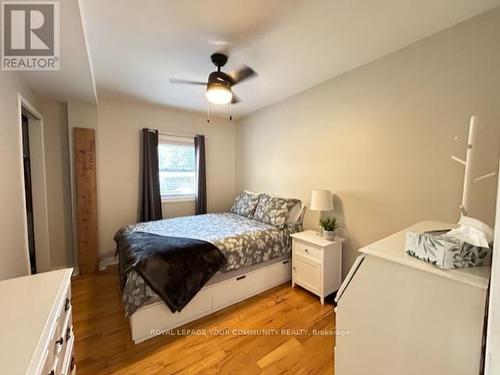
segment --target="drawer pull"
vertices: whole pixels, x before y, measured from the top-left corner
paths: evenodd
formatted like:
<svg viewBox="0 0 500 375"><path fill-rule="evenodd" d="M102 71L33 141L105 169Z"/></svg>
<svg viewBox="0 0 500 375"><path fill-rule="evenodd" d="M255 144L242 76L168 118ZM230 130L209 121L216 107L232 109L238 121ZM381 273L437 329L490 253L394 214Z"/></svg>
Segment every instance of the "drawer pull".
<svg viewBox="0 0 500 375"><path fill-rule="evenodd" d="M243 279L246 278L246 275L243 275L236 278L237 282L238 281Z"/></svg>
<svg viewBox="0 0 500 375"><path fill-rule="evenodd" d="M64 341L63 337L59 337L61 338L55 342L57 344L55 345L60 345L62 346L64 342Z"/></svg>
<svg viewBox="0 0 500 375"><path fill-rule="evenodd" d="M281 263L283 264L288 264L289 262L289 260L286 260Z"/></svg>
<svg viewBox="0 0 500 375"><path fill-rule="evenodd" d="M70 302L69 298L66 298L65 305L64 309L66 310L64 311L68 311L70 307Z"/></svg>
<svg viewBox="0 0 500 375"><path fill-rule="evenodd" d="M306 248L305 251L307 253L309 253L309 249Z"/></svg>
<svg viewBox="0 0 500 375"><path fill-rule="evenodd" d="M291 268L295 271L296 271L296 267L294 266Z"/></svg>
<svg viewBox="0 0 500 375"><path fill-rule="evenodd" d="M67 329L65 339L66 337L66 341L69 341L71 337L71 329L69 326Z"/></svg>

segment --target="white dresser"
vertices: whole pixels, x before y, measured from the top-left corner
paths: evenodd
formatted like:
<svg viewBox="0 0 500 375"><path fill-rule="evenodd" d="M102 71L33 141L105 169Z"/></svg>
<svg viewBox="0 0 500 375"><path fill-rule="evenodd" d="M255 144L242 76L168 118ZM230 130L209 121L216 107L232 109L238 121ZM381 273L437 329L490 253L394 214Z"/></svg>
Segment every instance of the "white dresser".
<svg viewBox="0 0 500 375"><path fill-rule="evenodd" d="M73 362L73 348L74 338L72 328L71 283L72 268L0 281L0 374L55 375L75 374L76 369Z"/></svg>
<svg viewBox="0 0 500 375"><path fill-rule="evenodd" d="M320 236L318 232L311 230L295 233L291 235L293 241L292 246L292 288L297 284L315 294L319 296L322 304L324 304L324 298L330 294L338 290L341 284L342 262L342 239L338 239L334 241L329 241Z"/></svg>
<svg viewBox="0 0 500 375"><path fill-rule="evenodd" d="M482 267L448 270L442 270L405 254L405 233L409 230L419 232L451 228L451 224L427 221L422 222L361 249L364 258L359 257L337 294L336 329L346 334L336 336L335 361L335 375L476 375L480 372L486 299L490 272L490 267Z"/></svg>

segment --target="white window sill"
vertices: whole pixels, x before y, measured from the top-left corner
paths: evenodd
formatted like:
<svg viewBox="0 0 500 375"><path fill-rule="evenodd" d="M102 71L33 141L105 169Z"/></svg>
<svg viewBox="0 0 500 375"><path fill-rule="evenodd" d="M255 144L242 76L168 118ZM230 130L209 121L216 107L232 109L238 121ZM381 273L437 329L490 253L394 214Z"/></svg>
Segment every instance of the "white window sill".
<svg viewBox="0 0 500 375"><path fill-rule="evenodd" d="M195 196L168 196L166 197L162 197L161 200L162 203L166 203L183 202L191 202L195 201Z"/></svg>

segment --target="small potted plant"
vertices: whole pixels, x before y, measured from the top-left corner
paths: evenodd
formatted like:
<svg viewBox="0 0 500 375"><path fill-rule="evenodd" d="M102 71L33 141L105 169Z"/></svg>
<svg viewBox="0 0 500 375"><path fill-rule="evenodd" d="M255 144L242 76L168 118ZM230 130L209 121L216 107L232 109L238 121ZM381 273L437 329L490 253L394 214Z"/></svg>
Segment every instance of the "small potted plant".
<svg viewBox="0 0 500 375"><path fill-rule="evenodd" d="M336 231L339 227L340 226L337 221L338 220L334 217L326 217L328 218L324 218L320 219L320 223L322 234L323 237L327 240L333 241L335 239Z"/></svg>

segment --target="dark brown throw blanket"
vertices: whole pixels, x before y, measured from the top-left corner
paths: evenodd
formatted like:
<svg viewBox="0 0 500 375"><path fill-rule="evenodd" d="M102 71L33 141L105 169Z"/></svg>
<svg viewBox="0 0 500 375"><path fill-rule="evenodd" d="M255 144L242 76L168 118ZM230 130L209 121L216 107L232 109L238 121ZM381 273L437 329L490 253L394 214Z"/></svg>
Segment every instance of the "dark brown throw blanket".
<svg viewBox="0 0 500 375"><path fill-rule="evenodd" d="M121 284L123 289L129 271L134 270L140 275L151 288L155 292L160 296L172 312L181 311L207 282L227 261L221 251L214 245L208 242L195 239L165 236L136 231L122 233L115 237L120 263L119 267Z"/></svg>

